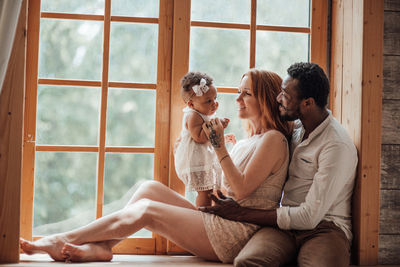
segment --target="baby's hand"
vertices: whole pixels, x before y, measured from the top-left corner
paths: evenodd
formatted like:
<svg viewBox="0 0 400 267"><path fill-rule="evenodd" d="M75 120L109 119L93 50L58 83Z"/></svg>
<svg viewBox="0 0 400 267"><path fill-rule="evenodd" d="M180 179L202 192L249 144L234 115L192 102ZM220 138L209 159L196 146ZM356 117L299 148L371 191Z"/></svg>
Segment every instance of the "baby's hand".
<svg viewBox="0 0 400 267"><path fill-rule="evenodd" d="M233 144L236 144L236 138L234 134L226 134L224 137L225 143L229 143L229 142Z"/></svg>
<svg viewBox="0 0 400 267"><path fill-rule="evenodd" d="M228 125L230 121L228 118L224 118L219 120L221 121L221 122L225 130L226 127L227 128Z"/></svg>

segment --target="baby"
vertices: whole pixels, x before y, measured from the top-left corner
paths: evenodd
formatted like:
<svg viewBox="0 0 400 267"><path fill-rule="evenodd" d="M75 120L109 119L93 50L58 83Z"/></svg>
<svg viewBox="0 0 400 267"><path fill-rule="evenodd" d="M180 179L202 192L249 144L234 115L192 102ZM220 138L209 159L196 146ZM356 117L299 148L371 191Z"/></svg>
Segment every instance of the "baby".
<svg viewBox="0 0 400 267"><path fill-rule="evenodd" d="M218 108L218 102L216 101L217 93L216 89L212 83L213 79L209 75L199 72L189 72L181 79L181 96L187 106L183 110L184 114L182 124L182 130L177 142L175 152L175 168L178 176L184 183L188 191L197 191L196 206L207 206L211 205L211 200L209 196L213 189L220 188L221 168L214 151L202 127L203 124L209 121ZM222 120L224 127L227 127L229 120L226 118ZM233 137L230 136L228 141Z"/></svg>

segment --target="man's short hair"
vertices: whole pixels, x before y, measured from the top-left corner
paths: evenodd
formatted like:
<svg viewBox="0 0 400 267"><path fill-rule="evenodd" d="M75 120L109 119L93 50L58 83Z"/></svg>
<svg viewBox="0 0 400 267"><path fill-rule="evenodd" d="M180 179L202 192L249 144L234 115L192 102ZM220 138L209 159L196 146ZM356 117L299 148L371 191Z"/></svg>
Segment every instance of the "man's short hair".
<svg viewBox="0 0 400 267"><path fill-rule="evenodd" d="M300 62L292 65L287 69L288 75L294 79L298 80L297 89L298 94L300 99L306 99L312 97L320 108L324 108L327 104L329 93L330 88L328 79L321 67L314 63Z"/></svg>

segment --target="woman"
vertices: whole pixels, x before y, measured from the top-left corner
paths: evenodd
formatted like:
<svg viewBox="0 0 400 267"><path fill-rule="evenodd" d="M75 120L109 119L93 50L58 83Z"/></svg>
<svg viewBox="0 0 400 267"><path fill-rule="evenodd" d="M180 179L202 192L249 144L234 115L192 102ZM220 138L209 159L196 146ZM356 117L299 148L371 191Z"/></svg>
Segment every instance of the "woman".
<svg viewBox="0 0 400 267"><path fill-rule="evenodd" d="M143 228L148 229L165 237L195 255L213 261L232 262L234 258L259 227L252 224L230 221L214 215L198 211L193 204L172 190L158 182L148 182L140 186L124 209L94 221L88 225L72 231L47 237L33 242L21 240L21 247L26 253L47 252L54 260L89 261L108 261L112 259L112 247L125 238ZM244 206L267 209L277 207L281 196L282 187L286 177L289 155L286 137L290 136L290 125L280 120L276 98L280 91L281 79L276 73L253 69L242 76L237 99L239 117L247 121L248 138L237 143L229 156L224 143L223 126L217 118L202 126L208 135L220 162L224 175L223 179L224 191Z"/></svg>

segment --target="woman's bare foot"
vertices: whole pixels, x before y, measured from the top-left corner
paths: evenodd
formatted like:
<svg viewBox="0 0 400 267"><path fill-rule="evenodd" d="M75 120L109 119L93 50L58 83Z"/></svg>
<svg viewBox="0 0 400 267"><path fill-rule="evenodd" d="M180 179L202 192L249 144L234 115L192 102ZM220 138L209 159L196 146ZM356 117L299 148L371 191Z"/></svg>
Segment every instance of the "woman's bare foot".
<svg viewBox="0 0 400 267"><path fill-rule="evenodd" d="M61 252L61 250L66 242L66 240L63 236L59 235L54 235L42 238L33 242L25 240L21 238L20 243L21 248L25 253L29 255L39 253L46 253L50 255L50 257L57 261L64 261L65 259Z"/></svg>
<svg viewBox="0 0 400 267"><path fill-rule="evenodd" d="M106 243L102 242L95 243L88 243L81 245L75 245L70 243L66 243L62 249L62 253L65 259L75 262L103 261L111 261L113 256L112 251Z"/></svg>

